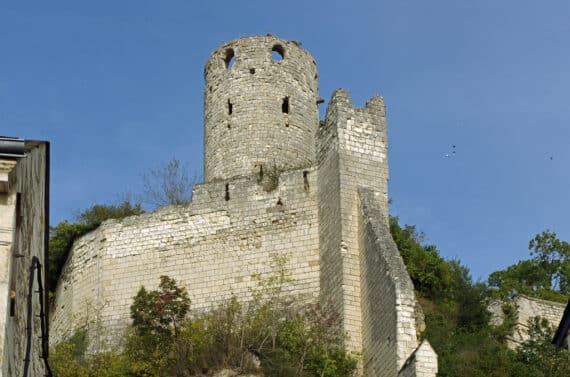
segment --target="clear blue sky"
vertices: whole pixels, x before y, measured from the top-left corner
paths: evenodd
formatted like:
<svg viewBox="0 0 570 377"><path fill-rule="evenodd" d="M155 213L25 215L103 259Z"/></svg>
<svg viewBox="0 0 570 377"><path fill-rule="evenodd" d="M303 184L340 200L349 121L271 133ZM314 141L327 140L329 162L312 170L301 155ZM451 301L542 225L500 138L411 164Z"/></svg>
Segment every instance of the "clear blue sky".
<svg viewBox="0 0 570 377"><path fill-rule="evenodd" d="M203 65L217 46L236 37L272 33L283 38L298 40L315 57L319 67L320 95L328 101L335 87L350 90L354 102L361 106L371 95L383 94L388 110L392 212L404 222L417 225L446 257L457 257L472 270L474 277L486 278L487 274L528 256L527 244L533 235L547 228L556 231L561 239L570 240L570 94L570 1L493 0L291 1L90 1L0 2L0 134L48 140L52 143L51 219L52 225L95 203L111 203L122 193L139 193L142 173L174 157L188 162L197 174L202 172L202 141ZM456 157L443 158L456 145Z"/></svg>

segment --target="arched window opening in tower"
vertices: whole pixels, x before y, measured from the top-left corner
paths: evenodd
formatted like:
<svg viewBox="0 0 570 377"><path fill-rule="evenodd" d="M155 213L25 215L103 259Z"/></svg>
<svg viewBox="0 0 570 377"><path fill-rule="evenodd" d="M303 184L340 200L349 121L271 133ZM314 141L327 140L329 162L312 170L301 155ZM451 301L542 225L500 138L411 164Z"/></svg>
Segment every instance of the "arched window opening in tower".
<svg viewBox="0 0 570 377"><path fill-rule="evenodd" d="M233 105L229 99L228 98L227 107L228 115L232 115L233 111Z"/></svg>
<svg viewBox="0 0 570 377"><path fill-rule="evenodd" d="M285 97L283 98L282 107L282 112L286 114L290 113L289 112L289 97Z"/></svg>
<svg viewBox="0 0 570 377"><path fill-rule="evenodd" d="M285 51L282 45L277 44L273 46L272 51L272 59L275 61L280 61L284 59L285 55Z"/></svg>
<svg viewBox="0 0 570 377"><path fill-rule="evenodd" d="M235 55L234 50L230 48L225 51L225 55L224 59L225 67L229 69L230 68L233 66L234 62L235 58L234 60Z"/></svg>

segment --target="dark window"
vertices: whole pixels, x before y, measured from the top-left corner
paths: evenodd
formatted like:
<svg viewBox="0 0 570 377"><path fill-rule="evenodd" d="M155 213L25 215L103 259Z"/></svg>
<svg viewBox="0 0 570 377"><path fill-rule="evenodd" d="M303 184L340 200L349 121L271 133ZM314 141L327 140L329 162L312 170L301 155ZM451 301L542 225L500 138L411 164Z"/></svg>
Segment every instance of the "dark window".
<svg viewBox="0 0 570 377"><path fill-rule="evenodd" d="M235 58L234 60L235 55L234 50L230 48L225 51L224 61L226 68L230 68L233 66L234 62Z"/></svg>
<svg viewBox="0 0 570 377"><path fill-rule="evenodd" d="M228 113L230 116L233 112L233 105L229 99L227 103L228 109Z"/></svg>
<svg viewBox="0 0 570 377"><path fill-rule="evenodd" d="M290 113L289 112L289 99L290 98L286 97L284 99L283 97L282 108L282 112L286 114Z"/></svg>
<svg viewBox="0 0 570 377"><path fill-rule="evenodd" d="M230 184L226 184L225 187L225 200L228 201L230 200L229 185Z"/></svg>

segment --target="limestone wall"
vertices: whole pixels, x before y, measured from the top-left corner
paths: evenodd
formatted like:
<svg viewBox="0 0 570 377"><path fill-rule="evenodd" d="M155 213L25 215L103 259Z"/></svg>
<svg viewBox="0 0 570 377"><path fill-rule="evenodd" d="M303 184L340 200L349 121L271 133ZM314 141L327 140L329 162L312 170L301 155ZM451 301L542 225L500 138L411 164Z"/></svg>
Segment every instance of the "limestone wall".
<svg viewBox="0 0 570 377"><path fill-rule="evenodd" d="M387 216L387 185L388 173L386 153L386 124L384 104L380 97L373 97L364 108L358 108L352 105L348 93L343 90L336 90L327 108L326 120L317 133L317 149L318 153L320 192L321 249L323 274L322 293L323 300L332 302L343 318L343 326L349 337L347 343L350 349L357 352L362 352L361 279L360 252L358 244L358 214L357 187L370 187L382 193L382 216Z"/></svg>
<svg viewBox="0 0 570 377"><path fill-rule="evenodd" d="M528 321L535 317L540 317L546 319L551 327L557 328L562 318L566 305L561 303L543 300L522 295L514 298L511 303L517 309L518 317L513 334L507 338L507 345L511 348L516 348L529 339L528 330ZM502 309L503 303L499 301L495 301L490 304L488 308L491 313L491 324L498 325L503 322L504 316Z"/></svg>
<svg viewBox="0 0 570 377"><path fill-rule="evenodd" d="M360 189L360 222L359 226L360 264L362 268L362 317L363 339L363 368L366 376L390 377L396 375L417 346L415 315L416 302L413 285L406 270L404 263L389 231L388 224L382 214L383 209L381 203L382 194L369 189Z"/></svg>
<svg viewBox="0 0 570 377"><path fill-rule="evenodd" d="M47 339L47 334L42 338L40 311L40 302L46 299L37 293L38 289L36 273L34 271L31 301L31 318L28 314L28 301L30 277L30 268L34 256L44 265L47 206L46 201L47 190L46 174L48 154L48 145L44 143L26 143L27 155L19 160L10 173L9 192L0 193L0 207L1 215L0 264L2 268L0 275L0 295L2 302L0 309L0 352L1 376L22 376L26 362L26 349L29 340L31 346L28 367L28 376L42 376L45 372L44 354L41 340ZM29 318L31 322L31 333L28 338L27 326ZM41 281L45 284L44 274ZM18 193L21 199L17 199Z"/></svg>
<svg viewBox="0 0 570 377"><path fill-rule="evenodd" d="M206 182L216 179L226 179L240 175L248 175L264 168L266 172L275 167L282 169L306 167L314 165L315 151L314 137L318 124L318 110L316 101L318 96L316 63L310 54L296 43L270 36L241 38L222 45L212 54L205 68L204 126L205 131L204 146L204 174ZM272 49L277 56L282 55L281 61L272 58Z"/></svg>
<svg viewBox="0 0 570 377"><path fill-rule="evenodd" d="M398 377L436 377L438 369L437 356L435 352L428 341L424 340L421 344L405 363L404 367L399 371Z"/></svg>
<svg viewBox="0 0 570 377"><path fill-rule="evenodd" d="M155 290L161 274L171 276L188 289L193 311L208 310L235 294L240 300L250 297L250 289L256 286L255 274L267 275L272 273L272 252L286 255L294 283L287 287L287 293L305 297L309 301L317 301L319 289L319 272L317 190L317 174L313 169L289 171L280 175L277 187L268 193L256 175L228 181L198 185L194 191L193 201L188 207L165 207L154 213L131 217L120 221L108 221L95 231L81 238L74 246L56 293L57 300L52 322L52 343L58 342L73 332L78 326L99 324L102 328L94 332L101 336L99 346L104 347L105 341L113 337L130 322L129 308L133 297L142 285Z"/></svg>

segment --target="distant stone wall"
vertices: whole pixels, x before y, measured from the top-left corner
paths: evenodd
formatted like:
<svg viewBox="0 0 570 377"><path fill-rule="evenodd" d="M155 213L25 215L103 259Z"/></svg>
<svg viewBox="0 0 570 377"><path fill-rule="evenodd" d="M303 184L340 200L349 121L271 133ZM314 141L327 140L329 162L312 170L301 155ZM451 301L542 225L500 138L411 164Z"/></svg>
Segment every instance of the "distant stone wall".
<svg viewBox="0 0 570 377"><path fill-rule="evenodd" d="M269 276L272 272L272 253L288 256L287 267L295 281L286 288L287 294L303 297L308 301L317 301L319 289L319 267L317 193L317 175L313 169L286 172L280 175L277 187L268 193L254 176L223 182L198 185L194 191L193 201L188 207L165 207L153 213L132 217L119 221L108 221L75 243L56 293L55 310L52 317L52 344L61 341L81 326L102 326L93 333L102 337L99 342L102 347L130 323L130 306L133 298L143 284L147 289L156 289L160 275L168 275L187 288L192 302L191 309L196 312L209 310L234 295L243 301L249 298L257 284L256 275Z"/></svg>
<svg viewBox="0 0 570 377"><path fill-rule="evenodd" d="M33 257L37 257L44 267L44 261L47 211L46 204L46 177L48 147L46 143L26 143L27 156L20 159L10 173L9 193L0 193L0 232L2 236L0 240L0 295L2 302L0 309L0 352L0 376L10 377L23 375L28 341L27 331L28 313L28 294L30 279L30 269ZM40 302L46 299L38 294L36 271L34 271L31 304L32 315L31 320L30 354L28 370L28 376L43 376L45 372L45 362L42 358L43 354L40 312ZM17 210L17 193L20 193L19 210ZM45 285L45 270L42 269L42 281ZM14 311L10 313L11 299L13 299ZM17 220L16 213L21 214Z"/></svg>
<svg viewBox="0 0 570 377"><path fill-rule="evenodd" d="M562 318L566 305L561 303L538 299L522 295L514 298L511 303L517 309L518 317L512 336L507 337L507 345L514 350L524 342L529 339L528 330L528 321L535 317L540 317L546 319L550 325L556 330ZM503 302L499 301L494 301L487 307L491 314L491 324L496 325L500 325L504 319L504 314L502 310Z"/></svg>

